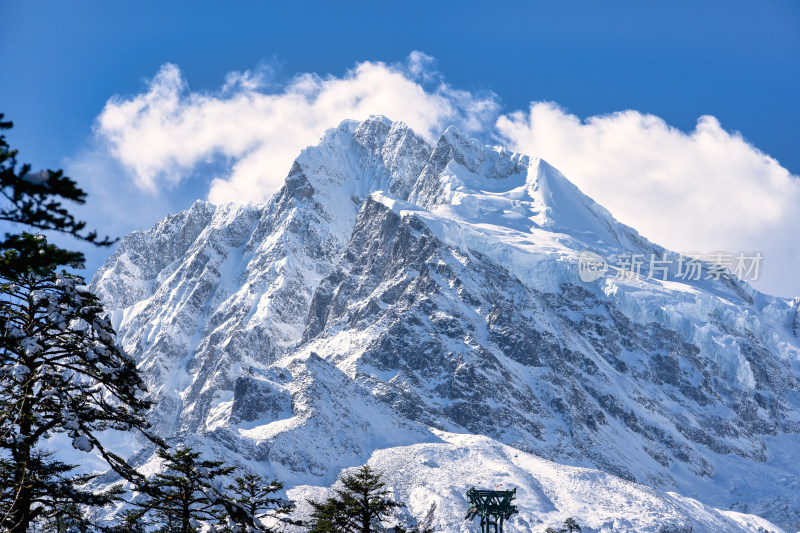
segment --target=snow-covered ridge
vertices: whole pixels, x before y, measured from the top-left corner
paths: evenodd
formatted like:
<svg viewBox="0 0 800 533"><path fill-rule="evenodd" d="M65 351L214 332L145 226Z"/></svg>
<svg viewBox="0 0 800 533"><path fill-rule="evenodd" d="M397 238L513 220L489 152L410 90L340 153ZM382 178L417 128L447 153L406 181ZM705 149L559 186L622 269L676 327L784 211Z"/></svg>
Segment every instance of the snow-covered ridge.
<svg viewBox="0 0 800 533"><path fill-rule="evenodd" d="M405 126L377 116L364 122L345 121L299 155L282 187L265 205L214 205L201 202L147 230L131 233L95 276L92 286L110 309L124 349L136 357L157 403L152 422L166 436L194 440L261 471L278 474L290 485L330 485L341 468L359 465L382 454L402 456L407 445L442 446L442 432L480 435L560 463L599 469L624 478L696 498L712 507L757 513L784 525L799 526L800 448L800 340L797 331L798 304L758 293L741 281L682 282L608 276L588 284L578 278L576 256L585 249L610 259L624 253L669 253L618 222L545 161L483 145L450 128L432 145ZM702 505L686 504L687 521L701 528ZM596 485L600 492L611 490L605 481Z"/></svg>

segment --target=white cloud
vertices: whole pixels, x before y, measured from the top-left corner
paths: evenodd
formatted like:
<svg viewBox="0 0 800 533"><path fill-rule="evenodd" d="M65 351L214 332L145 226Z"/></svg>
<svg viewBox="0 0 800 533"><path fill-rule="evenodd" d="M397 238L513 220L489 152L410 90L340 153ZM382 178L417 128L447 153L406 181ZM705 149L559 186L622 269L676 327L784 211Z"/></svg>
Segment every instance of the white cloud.
<svg viewBox="0 0 800 533"><path fill-rule="evenodd" d="M676 251L761 251L764 256L762 280L754 285L766 291L781 295L800 294L800 278L796 269L800 263L800 179L743 139L739 133L725 131L714 117L701 116L694 131L686 133L671 127L658 117L627 111L580 120L551 102L532 103L528 113L516 112L498 118L497 130L512 149L542 157L555 166L588 195L607 208L621 221L632 226L651 240Z"/></svg>
<svg viewBox="0 0 800 533"><path fill-rule="evenodd" d="M364 119L373 114L382 114L404 122L423 135L436 136L449 124L456 123L468 131L478 129L497 113L498 106L493 95L479 97L464 91L457 91L440 81L429 91L422 85L436 79L431 57L415 51L404 65L391 66L378 62L363 62L341 77L322 77L312 74L298 75L277 92L267 92L269 70L229 74L221 90L211 94L191 92L176 65L165 65L150 83L147 91L131 98L111 98L97 120L97 132L110 143L112 154L128 169L139 186L153 191L186 178L194 166L216 156L229 157L233 163L232 174L213 180L208 196L211 201L246 200L258 201L266 199L283 181L294 159L302 148L315 143L327 129L346 119Z"/></svg>
<svg viewBox="0 0 800 533"><path fill-rule="evenodd" d="M142 94L109 100L96 123L97 134L140 189L154 193L178 187L186 190L198 166L221 156L230 166L230 172L214 176L207 194L209 201L264 200L282 183L300 149L316 142L325 130L346 119L362 119L374 113L404 121L423 135L435 138L449 123L483 136L494 135L515 150L545 158L618 218L651 239L675 251L760 251L765 255L763 277L756 287L780 295L800 294L800 277L795 273L800 261L800 179L736 134L724 130L714 117L701 117L694 131L686 133L671 127L658 117L628 111L581 120L550 103L533 103L527 112L514 112L498 117L499 107L495 95L479 95L450 87L434 68L434 59L416 51L401 65L364 61L340 77L302 74L281 85L268 67L229 74L217 92L192 92L176 66L164 65Z"/></svg>

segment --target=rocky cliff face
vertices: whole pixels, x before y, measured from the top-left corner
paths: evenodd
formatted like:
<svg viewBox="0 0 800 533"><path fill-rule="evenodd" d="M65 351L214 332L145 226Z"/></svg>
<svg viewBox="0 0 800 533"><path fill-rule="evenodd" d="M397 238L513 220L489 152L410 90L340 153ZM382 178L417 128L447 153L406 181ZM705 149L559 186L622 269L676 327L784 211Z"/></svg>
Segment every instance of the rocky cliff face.
<svg viewBox="0 0 800 533"><path fill-rule="evenodd" d="M160 432L232 450L240 460L279 475L291 485L332 483L341 468L364 463L372 454L424 443L440 447L445 434L472 433L557 462L599 469L631 481L679 492L718 507L759 514L786 525L800 526L798 486L800 443L800 345L796 304L760 294L738 280L679 280L673 264L666 280L620 274L614 266L599 280L587 284L578 277L576 257L588 249L611 263L627 253L676 257L619 223L544 161L478 143L451 128L432 145L401 124L377 117L361 123L345 122L300 154L282 187L266 205L212 205L200 202L149 230L129 234L92 281L112 313L123 347L137 358L157 405L151 417Z"/></svg>
<svg viewBox="0 0 800 533"><path fill-rule="evenodd" d="M129 234L95 277L92 285L112 310L123 347L139 359L141 367L149 377L158 407L154 419L162 433L204 430L210 410L235 388L236 379L251 365L266 366L293 348L303 332L311 298L320 280L327 275L346 244L360 204L368 193L381 188L407 194L409 183L427 159L428 145L408 128L375 120L358 125L350 122L330 132L318 146L305 150L298 158L282 187L267 205L214 205L198 202L186 212L168 218L154 228Z"/></svg>

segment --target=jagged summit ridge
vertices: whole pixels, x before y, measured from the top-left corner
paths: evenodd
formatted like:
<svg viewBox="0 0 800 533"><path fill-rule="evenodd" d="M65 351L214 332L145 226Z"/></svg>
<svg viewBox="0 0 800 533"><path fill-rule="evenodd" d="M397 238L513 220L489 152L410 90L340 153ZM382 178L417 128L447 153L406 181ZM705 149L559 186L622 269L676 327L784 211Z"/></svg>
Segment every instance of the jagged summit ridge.
<svg viewBox="0 0 800 533"><path fill-rule="evenodd" d="M574 257L586 248L609 258L622 253L669 253L618 222L545 161L478 143L451 127L432 144L402 124L375 116L364 122L346 121L298 156L283 186L266 204L216 206L202 202L146 231L129 234L92 282L111 310L124 348L137 358L158 406L151 417L161 434L197 438L293 483L330 484L340 469L366 462L378 450L442 440L432 430L480 435L557 462L600 469L626 479L699 497L706 504L770 517L785 524L798 524L800 466L782 458L798 453L797 434L800 430L800 343L791 328L798 310L787 301L762 295L743 282L679 282L609 276L587 285L578 278ZM319 402L314 391L341 391L343 401ZM354 428L347 437L337 433L336 426ZM303 442L315 443L306 453L296 452Z"/></svg>

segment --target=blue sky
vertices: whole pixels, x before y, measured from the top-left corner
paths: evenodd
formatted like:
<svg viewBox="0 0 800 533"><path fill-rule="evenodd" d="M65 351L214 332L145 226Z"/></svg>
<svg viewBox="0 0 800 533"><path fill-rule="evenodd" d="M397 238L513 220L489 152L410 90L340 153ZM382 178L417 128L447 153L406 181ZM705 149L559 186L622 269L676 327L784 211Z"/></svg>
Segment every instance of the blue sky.
<svg viewBox="0 0 800 533"><path fill-rule="evenodd" d="M744 154L737 169L754 159L737 143L735 132L758 153L769 154L783 170L757 170L730 183L750 196L750 184L758 197L760 180L784 184L774 186L752 205L762 212L770 210L772 197L791 197L782 187L800 173L800 4L794 2L18 2L5 5L5 23L0 38L4 50L0 111L16 123L7 138L23 159L36 167L65 168L91 192L88 209L82 211L93 225L120 234L209 196L212 179L222 179L245 157L243 150L209 148L191 161L170 169L160 167L164 160L149 162L146 170L132 171L120 145L129 141L131 151L143 146L134 134L119 142L120 130L101 125L100 118L113 102L132 101L148 92L165 65L175 65L182 106L196 110L189 100L205 96L230 104L231 96L223 88L232 71L258 78L258 94L286 93L299 73L314 73L318 79L358 79L357 65L385 65L392 72L400 72L430 94L462 103L464 93L474 102L491 102L494 107L478 119L484 126L472 132L489 140L500 139L517 149L537 149L619 218L645 231L644 234L677 249L686 246L743 247L764 240L755 229L745 239L736 221L712 231L715 207L697 203L693 223L710 229L704 241L695 242L682 234L658 233L670 219L646 220L647 201L640 211L613 204L619 182L570 166L567 148L542 142L542 133L523 126L525 121L550 122L565 138L574 135L584 140L574 156L586 158L608 143L594 139L604 127L570 129L570 119L589 120L629 109L639 113L606 123L622 129L626 119L650 131L655 127L662 134L647 149L657 151L660 143L679 152L668 160L695 168L716 150L702 136L733 135L720 144ZM782 253L783 277L800 257L792 216L745 221L773 234L773 226L783 230L770 246L774 257ZM671 127L691 136L699 117L709 115L719 121L688 140L669 132ZM764 290L791 295L800 285L774 281ZM93 199L107 203L115 194L129 196L114 210L91 205ZM408 57L416 50L425 53L423 75ZM556 102L558 110L539 108L528 116L531 102ZM664 122L656 126L641 126L640 116L654 115ZM647 175L646 161L631 169L629 179ZM749 204L731 196L721 212ZM91 252L90 269L98 265L106 252ZM137 127L126 114L125 133ZM503 129L496 117L511 117ZM635 192L644 199L652 188ZM374 111L386 113L378 99ZM249 92L242 83L232 91ZM708 163L709 170L729 168ZM432 136L440 123L429 124ZM388 109L403 115L405 107Z"/></svg>

